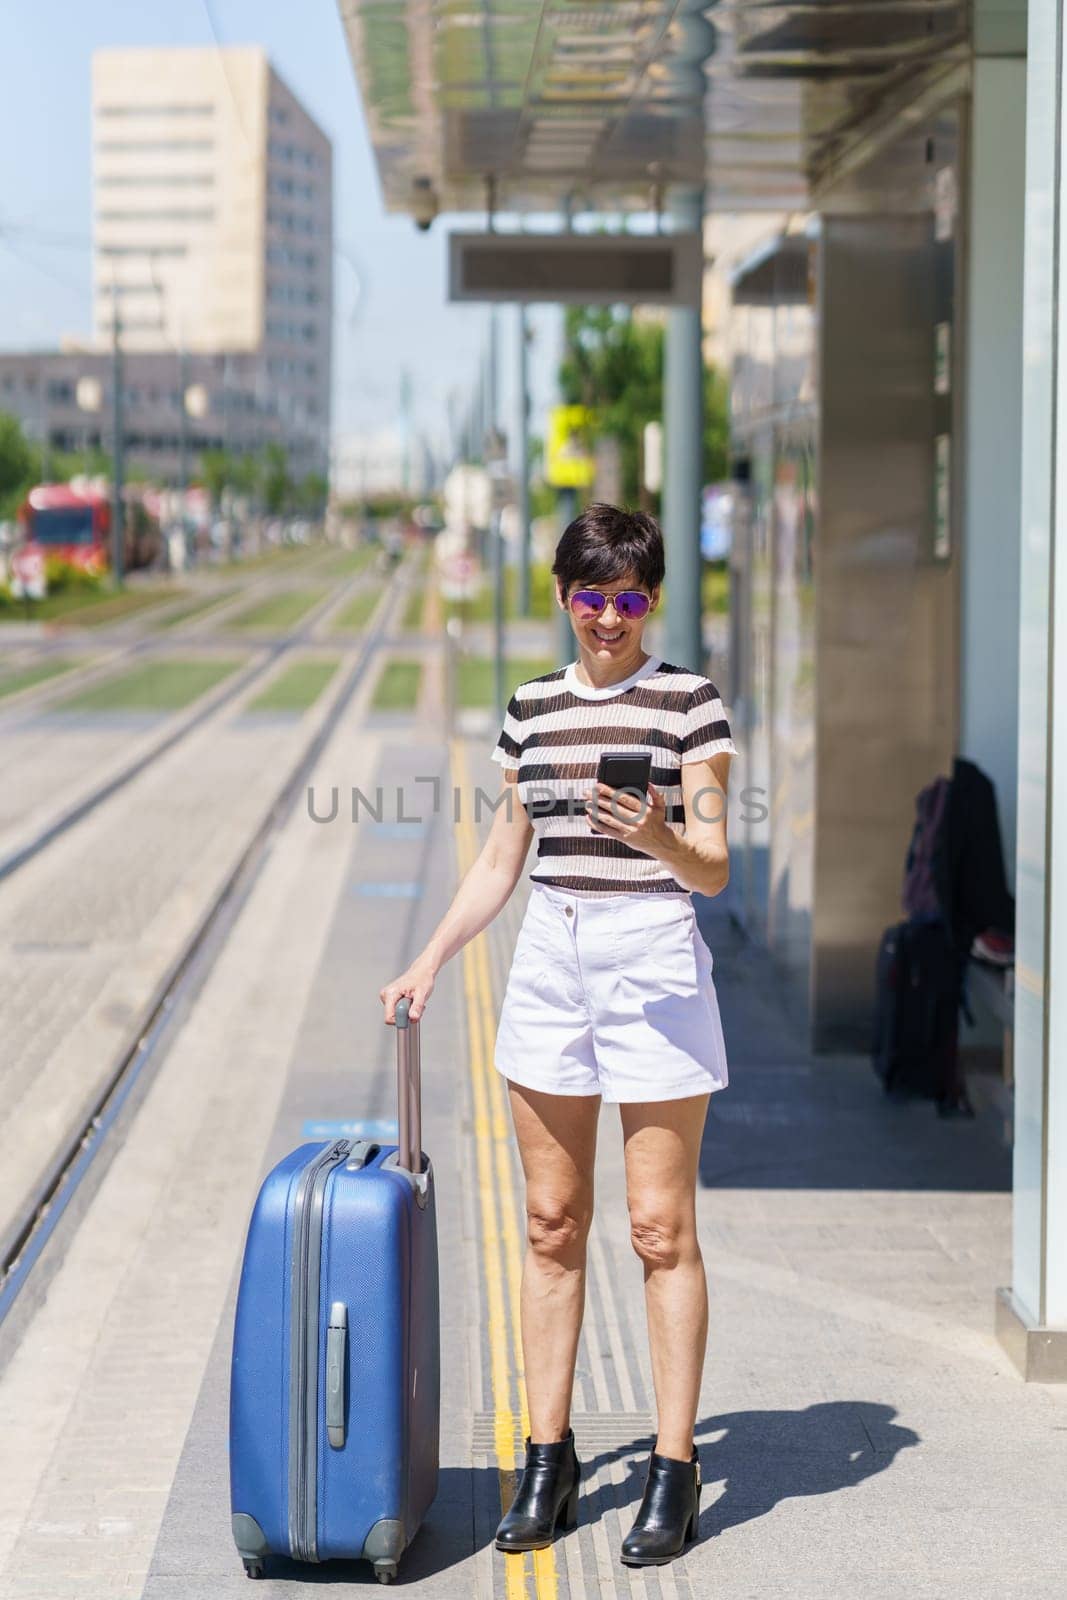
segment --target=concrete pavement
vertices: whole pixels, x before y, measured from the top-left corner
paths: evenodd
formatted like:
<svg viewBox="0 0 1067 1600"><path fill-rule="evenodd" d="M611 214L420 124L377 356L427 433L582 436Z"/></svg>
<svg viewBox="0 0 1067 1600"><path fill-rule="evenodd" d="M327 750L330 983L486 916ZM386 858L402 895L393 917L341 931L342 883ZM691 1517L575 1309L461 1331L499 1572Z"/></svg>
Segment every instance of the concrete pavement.
<svg viewBox="0 0 1067 1600"><path fill-rule="evenodd" d="M654 1429L654 1397L644 1332L641 1269L628 1244L618 1113L602 1113L586 1322L579 1352L574 1422L585 1470L579 1529L536 1558L502 1557L490 1543L520 1455L524 1415L515 1299L522 1238L520 1169L491 1052L495 1018L526 893L525 880L496 922L441 972L422 1027L426 1147L435 1158L441 1242L444 1392L441 1492L400 1571L412 1595L681 1597L990 1600L1052 1600L1067 1564L1062 1485L1067 1467L1067 1392L1023 1385L992 1336L993 1289L1008 1278L1008 1159L994 1113L973 1122L941 1122L927 1105L888 1105L864 1059L809 1059L771 963L737 934L726 897L699 905L724 1019L732 1084L711 1102L697 1207L710 1284L711 1331L697 1433L705 1482L700 1541L669 1568L624 1569L616 1550L633 1514ZM423 945L488 827L431 811L425 776L495 794L500 776L488 759L495 727L443 746L431 721L375 720L362 699L352 706L319 763L315 785L403 787L419 825L317 824L293 815L206 988L147 1096L20 1350L0 1379L0 1600L220 1600L250 1593L230 1538L226 1473L226 1393L232 1299L247 1215L261 1172L301 1138L306 1120L392 1116L393 1033L382 1025L377 989ZM276 1561L259 1592L267 1600L302 1581L373 1584L362 1564L309 1571Z"/></svg>

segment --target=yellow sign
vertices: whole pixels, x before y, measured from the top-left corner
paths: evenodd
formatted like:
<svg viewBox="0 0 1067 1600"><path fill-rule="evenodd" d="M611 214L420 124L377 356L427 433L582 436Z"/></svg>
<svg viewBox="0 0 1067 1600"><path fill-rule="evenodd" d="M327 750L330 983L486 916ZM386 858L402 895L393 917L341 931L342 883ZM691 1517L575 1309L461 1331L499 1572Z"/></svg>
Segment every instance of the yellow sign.
<svg viewBox="0 0 1067 1600"><path fill-rule="evenodd" d="M595 466L590 435L594 414L591 408L571 405L554 407L550 409L545 461L545 479L550 486L558 488L585 488L594 484Z"/></svg>

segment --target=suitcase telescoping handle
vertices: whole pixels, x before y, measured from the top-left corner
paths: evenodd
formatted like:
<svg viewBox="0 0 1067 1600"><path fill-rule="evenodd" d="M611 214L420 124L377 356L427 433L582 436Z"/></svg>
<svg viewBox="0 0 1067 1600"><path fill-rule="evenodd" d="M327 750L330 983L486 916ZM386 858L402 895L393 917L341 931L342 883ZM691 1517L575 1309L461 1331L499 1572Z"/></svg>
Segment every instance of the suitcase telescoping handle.
<svg viewBox="0 0 1067 1600"><path fill-rule="evenodd" d="M394 1014L397 1033L398 1143L398 1165L415 1174L421 1173L421 1070L418 1020L410 1017L411 998L406 996L397 1001Z"/></svg>

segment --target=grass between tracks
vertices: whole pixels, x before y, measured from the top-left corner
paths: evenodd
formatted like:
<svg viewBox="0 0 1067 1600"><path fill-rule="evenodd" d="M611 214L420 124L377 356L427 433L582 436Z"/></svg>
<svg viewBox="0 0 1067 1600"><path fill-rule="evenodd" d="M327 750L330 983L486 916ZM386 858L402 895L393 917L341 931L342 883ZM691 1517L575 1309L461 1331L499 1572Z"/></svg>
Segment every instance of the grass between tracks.
<svg viewBox="0 0 1067 1600"><path fill-rule="evenodd" d="M0 608L0 622L47 621L81 627L100 626L182 597L187 591L178 586L162 585L158 587L130 589L115 593L104 590L80 589L65 590L31 603L29 611L22 603L12 602Z"/></svg>
<svg viewBox="0 0 1067 1600"><path fill-rule="evenodd" d="M80 660L65 658L52 658L35 663L31 666L0 675L0 698L7 696L70 671L81 664Z"/></svg>
<svg viewBox="0 0 1067 1600"><path fill-rule="evenodd" d="M325 597L328 592L325 588L284 590L238 613L228 620L228 626L253 629L284 628L294 625Z"/></svg>
<svg viewBox="0 0 1067 1600"><path fill-rule="evenodd" d="M304 711L311 707L332 679L340 663L340 658L333 657L294 662L281 671L245 709L249 711Z"/></svg>
<svg viewBox="0 0 1067 1600"><path fill-rule="evenodd" d="M355 575L365 570L371 563L377 553L377 546L368 544L352 550L340 550L318 570L330 576L343 577Z"/></svg>
<svg viewBox="0 0 1067 1600"><path fill-rule="evenodd" d="M199 659L153 661L107 679L81 692L57 701L48 707L49 711L92 710L140 710L173 711L190 704L244 664L242 659L203 658Z"/></svg>
<svg viewBox="0 0 1067 1600"><path fill-rule="evenodd" d="M154 629L163 630L176 626L219 606L239 592L237 586L230 586L192 600L188 603L163 616L153 619L150 624Z"/></svg>
<svg viewBox="0 0 1067 1600"><path fill-rule="evenodd" d="M493 697L493 658L484 656L469 656L457 662L456 689L457 705L466 708L491 706ZM548 657L513 657L506 660L504 674L505 694L508 698L519 683L556 669L556 661Z"/></svg>
<svg viewBox="0 0 1067 1600"><path fill-rule="evenodd" d="M413 588L407 599L402 618L401 625L402 630L418 630L422 628L426 594L423 583L419 581Z"/></svg>
<svg viewBox="0 0 1067 1600"><path fill-rule="evenodd" d="M338 615L332 625L332 632L353 632L362 629L368 622L382 594L384 585L373 584L361 590L353 599Z"/></svg>
<svg viewBox="0 0 1067 1600"><path fill-rule="evenodd" d="M296 567L321 555L324 547L320 542L309 545L275 546L253 555L245 556L239 555L214 565L214 570L225 572L250 571L275 568L279 570L289 567Z"/></svg>
<svg viewBox="0 0 1067 1600"><path fill-rule="evenodd" d="M372 709L391 711L413 711L417 703L424 663L418 660L403 658L394 658L387 662L377 682L372 703Z"/></svg>

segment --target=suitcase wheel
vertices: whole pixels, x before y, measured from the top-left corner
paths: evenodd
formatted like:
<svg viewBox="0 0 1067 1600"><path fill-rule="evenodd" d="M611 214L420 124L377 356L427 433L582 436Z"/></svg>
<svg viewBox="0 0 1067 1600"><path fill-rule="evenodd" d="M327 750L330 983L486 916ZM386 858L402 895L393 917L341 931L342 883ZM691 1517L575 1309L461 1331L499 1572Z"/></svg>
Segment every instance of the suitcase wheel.
<svg viewBox="0 0 1067 1600"><path fill-rule="evenodd" d="M374 1572L379 1583L390 1583L396 1578L398 1569L396 1561L384 1560L379 1560L374 1562Z"/></svg>
<svg viewBox="0 0 1067 1600"><path fill-rule="evenodd" d="M261 1560L255 1559L247 1559L243 1562L245 1570L246 1576L251 1579L262 1579L265 1575L265 1569L264 1564Z"/></svg>

